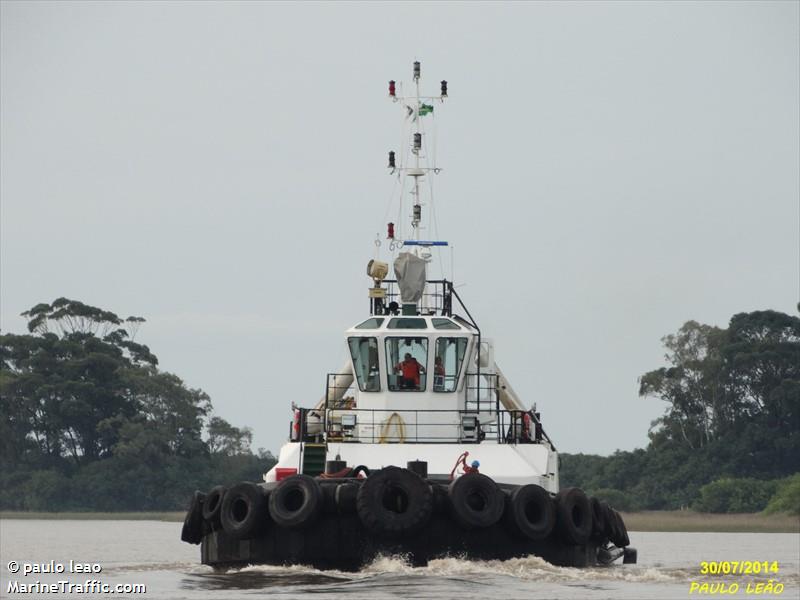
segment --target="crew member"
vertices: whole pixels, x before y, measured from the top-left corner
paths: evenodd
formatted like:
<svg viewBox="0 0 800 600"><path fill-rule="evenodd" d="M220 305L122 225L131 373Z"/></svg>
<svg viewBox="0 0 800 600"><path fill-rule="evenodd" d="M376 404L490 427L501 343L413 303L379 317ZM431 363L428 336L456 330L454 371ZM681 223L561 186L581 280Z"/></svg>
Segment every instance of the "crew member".
<svg viewBox="0 0 800 600"><path fill-rule="evenodd" d="M425 369L410 353L406 353L403 361L394 366L395 372L401 373L400 382L400 388L420 390L420 374L425 373Z"/></svg>

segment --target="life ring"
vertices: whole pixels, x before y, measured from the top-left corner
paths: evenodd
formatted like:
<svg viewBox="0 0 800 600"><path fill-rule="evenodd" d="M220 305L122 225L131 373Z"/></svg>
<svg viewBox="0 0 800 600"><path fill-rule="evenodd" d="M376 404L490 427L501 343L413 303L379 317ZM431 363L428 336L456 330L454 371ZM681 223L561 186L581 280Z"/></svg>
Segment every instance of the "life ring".
<svg viewBox="0 0 800 600"><path fill-rule="evenodd" d="M289 441L295 442L300 441L301 435L301 413L300 409L294 409L293 420L291 434L291 440Z"/></svg>
<svg viewBox="0 0 800 600"><path fill-rule="evenodd" d="M209 491L202 505L202 515L204 520L212 526L212 529L217 529L220 525L220 515L222 502L226 491L225 486L216 486Z"/></svg>
<svg viewBox="0 0 800 600"><path fill-rule="evenodd" d="M183 524L181 535L181 540L191 544L198 544L202 541L203 533L203 503L205 498L205 494L195 490Z"/></svg>
<svg viewBox="0 0 800 600"><path fill-rule="evenodd" d="M370 475L361 486L357 495L357 511L360 519L366 528L374 533L397 537L416 532L427 524L433 511L433 493L429 484L415 473L395 466L389 466Z"/></svg>
<svg viewBox="0 0 800 600"><path fill-rule="evenodd" d="M547 537L552 531L556 522L555 506L552 498L546 490L537 485L531 484L519 487L512 492L508 499L508 505L506 509L506 521L512 531L533 540L541 540Z"/></svg>
<svg viewBox="0 0 800 600"><path fill-rule="evenodd" d="M558 493L556 498L557 525L560 534L569 544L582 545L587 542L592 532L592 510L588 499L583 491L578 488L566 488Z"/></svg>
<svg viewBox="0 0 800 600"><path fill-rule="evenodd" d="M454 516L461 525L468 528L483 528L492 526L499 520L503 513L505 501L503 493L492 479L480 473L473 472L463 475L456 479L450 484L448 492Z"/></svg>
<svg viewBox="0 0 800 600"><path fill-rule="evenodd" d="M267 500L264 489L254 483L248 482L243 482L233 486L226 492L221 506L220 515L222 527L226 534L237 539L249 539L262 531L268 523L268 512L266 508Z"/></svg>
<svg viewBox="0 0 800 600"><path fill-rule="evenodd" d="M606 511L603 505L596 497L589 498L592 512L592 537L599 541L603 541L606 537Z"/></svg>
<svg viewBox="0 0 800 600"><path fill-rule="evenodd" d="M521 437L523 441L530 441L534 438L531 433L532 425L532 421L531 416L527 411L523 415L523 420L522 435Z"/></svg>
<svg viewBox="0 0 800 600"><path fill-rule="evenodd" d="M277 525L289 528L298 528L310 525L315 521L322 509L323 497L320 485L314 478L304 474L299 474L283 479L270 495L268 504L269 508L269 514Z"/></svg>

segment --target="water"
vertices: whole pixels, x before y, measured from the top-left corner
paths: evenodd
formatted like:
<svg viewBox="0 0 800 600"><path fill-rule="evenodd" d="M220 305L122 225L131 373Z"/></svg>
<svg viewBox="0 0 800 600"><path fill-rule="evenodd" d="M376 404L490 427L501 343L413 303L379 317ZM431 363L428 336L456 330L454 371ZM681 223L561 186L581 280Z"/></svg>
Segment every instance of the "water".
<svg viewBox="0 0 800 600"><path fill-rule="evenodd" d="M426 568L413 568L397 557L382 557L358 573L323 572L303 566L287 567L256 566L220 573L199 564L199 548L179 541L181 523L142 521L1 520L0 525L0 598L100 598L104 594L52 593L8 593L9 581L22 584L66 582L83 585L88 578L113 586L120 584L145 584L146 594L113 594L117 597L152 599L239 599L269 596L288 600L312 597L319 600L346 597L372 599L395 598L521 599L536 598L593 599L660 599L697 597L689 594L691 581L740 584L734 598L765 597L746 593L747 582L767 582L770 578L785 585L780 598L800 598L800 536L796 534L714 533L671 533L631 532L632 545L639 549L639 564L592 569L557 568L535 557L505 561L470 562L456 557L434 561ZM779 561L779 574L707 576L699 575L700 561L717 560ZM48 563L52 560L69 568L69 560L81 563L97 563L103 571L95 574L70 573L15 575L9 573L9 561L23 563Z"/></svg>

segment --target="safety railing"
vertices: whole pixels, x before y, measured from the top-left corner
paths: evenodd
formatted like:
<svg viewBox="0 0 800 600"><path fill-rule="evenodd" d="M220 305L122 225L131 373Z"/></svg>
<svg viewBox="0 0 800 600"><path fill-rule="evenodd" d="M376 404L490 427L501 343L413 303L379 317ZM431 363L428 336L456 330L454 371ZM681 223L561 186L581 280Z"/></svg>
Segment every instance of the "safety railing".
<svg viewBox="0 0 800 600"><path fill-rule="evenodd" d="M338 408L318 409L295 409L295 417L290 430L290 439L296 441L338 443L405 443L409 444L426 443L480 443L488 440L500 443L516 444L521 443L543 443L552 444L543 429L537 413L530 411L511 411L505 410L479 413L471 410L421 410L363 409L343 407Z"/></svg>
<svg viewBox="0 0 800 600"><path fill-rule="evenodd" d="M453 284L447 280L426 280L427 286L418 304L422 314L437 314L451 316L452 310ZM386 293L384 298L374 298L370 300L370 311L372 315L399 314L401 303L400 291L396 280L386 280L382 282L385 286Z"/></svg>

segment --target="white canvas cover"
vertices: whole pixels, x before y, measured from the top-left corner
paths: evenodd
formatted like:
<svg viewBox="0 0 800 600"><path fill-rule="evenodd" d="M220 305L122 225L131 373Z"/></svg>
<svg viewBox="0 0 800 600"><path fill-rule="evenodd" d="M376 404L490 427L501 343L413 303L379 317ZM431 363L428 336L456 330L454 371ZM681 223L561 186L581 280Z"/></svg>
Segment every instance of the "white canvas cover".
<svg viewBox="0 0 800 600"><path fill-rule="evenodd" d="M394 268L400 290L402 303L417 303L421 298L424 290L426 278L426 264L424 260L408 252L402 252L394 262Z"/></svg>

